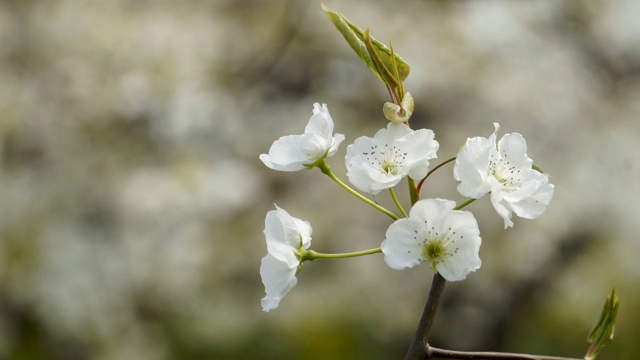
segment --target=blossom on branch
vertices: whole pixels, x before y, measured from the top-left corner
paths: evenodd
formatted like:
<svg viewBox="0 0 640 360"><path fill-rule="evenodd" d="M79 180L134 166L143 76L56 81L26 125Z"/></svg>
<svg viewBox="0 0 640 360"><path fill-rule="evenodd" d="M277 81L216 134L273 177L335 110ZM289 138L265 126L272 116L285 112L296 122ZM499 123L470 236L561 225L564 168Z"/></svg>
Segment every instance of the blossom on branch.
<svg viewBox="0 0 640 360"><path fill-rule="evenodd" d="M477 137L467 139L465 146L458 155L454 167L454 178L461 182L457 188L461 195L477 199L491 192L491 202L496 211L504 220L505 228L514 226L511 220L513 211L520 217L530 219L536 218L542 214L550 203L554 193L554 186L548 183L548 176L534 169L533 162L526 154L526 142L522 135L518 133L505 134L496 144L496 139L500 124L494 123L495 131L489 138Z"/></svg>
<svg viewBox="0 0 640 360"><path fill-rule="evenodd" d="M409 176L414 179L422 179L428 172L430 159L437 157L436 153L440 145L434 138L433 130L423 129L415 131L400 123L389 123L386 128L379 130L373 138L364 136L356 139L354 143L347 147L346 161L347 174L351 183L360 190L374 195L383 190L391 188L398 184L404 177Z"/></svg>
<svg viewBox="0 0 640 360"><path fill-rule="evenodd" d="M408 218L399 219L390 225L386 233L386 239L382 242L381 249L384 254L384 260L392 268L398 270L409 268L424 262L431 262L432 268L449 281L455 281L464 280L469 273L478 269L481 265L479 254L481 240L478 225L472 213L467 211L453 210L456 205L454 201L439 199L425 199L415 203L411 210Z"/></svg>
<svg viewBox="0 0 640 360"><path fill-rule="evenodd" d="M309 223L291 216L288 212L276 206L276 210L269 211L266 216L264 233L266 238L268 254L262 259L260 272L265 289L266 295L261 302L263 311L267 312L278 307L280 301L297 283L296 274L301 264L298 252L309 248L311 240L312 229Z"/></svg>
<svg viewBox="0 0 640 360"><path fill-rule="evenodd" d="M261 154L260 159L266 166L274 170L291 172L301 170L305 168L313 167L315 163L327 157L333 156L337 150L340 144L345 138L343 134L337 134L333 135L334 124L326 104L321 105L315 102L313 110L313 114L305 128L304 134L283 136L274 142L271 147L268 154Z"/></svg>

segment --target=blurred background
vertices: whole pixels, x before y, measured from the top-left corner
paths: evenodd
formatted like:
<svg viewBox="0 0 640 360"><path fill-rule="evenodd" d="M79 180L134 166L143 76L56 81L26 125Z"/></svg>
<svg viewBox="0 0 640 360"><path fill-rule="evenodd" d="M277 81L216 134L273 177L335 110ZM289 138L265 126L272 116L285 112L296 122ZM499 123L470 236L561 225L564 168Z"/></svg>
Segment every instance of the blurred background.
<svg viewBox="0 0 640 360"><path fill-rule="evenodd" d="M433 273L427 265L399 272L387 268L381 256L306 263L298 284L274 312L263 313L259 303L265 292L259 276L260 258L265 255L264 216L276 203L294 216L312 222L314 251L343 252L378 247L390 220L345 193L317 170L285 174L267 169L258 159L279 136L302 133L315 102L327 103L339 132L348 138L330 164L345 181L343 158L346 145L387 125L380 109L388 96L384 87L354 54L315 1L7 0L0 3L0 292L0 359L402 359L421 313ZM433 332L432 345L460 350L511 351L582 357L587 349L586 337L614 283L622 300L615 342L604 350L601 359L640 359L640 260L640 29L638 1L349 1L325 0L327 6L341 12L383 42L393 41L395 50L413 67L405 85L417 102L411 126L433 128L440 146L438 162L453 156L468 137L489 135L498 121L503 133L520 132L527 138L530 157L550 175L557 192L548 210L536 221L515 218L515 227L507 231L486 198L469 206L481 223L483 267L465 281L448 284ZM450 164L432 176L423 189L422 197L444 197L460 202ZM392 204L383 192L375 199L383 204Z"/></svg>

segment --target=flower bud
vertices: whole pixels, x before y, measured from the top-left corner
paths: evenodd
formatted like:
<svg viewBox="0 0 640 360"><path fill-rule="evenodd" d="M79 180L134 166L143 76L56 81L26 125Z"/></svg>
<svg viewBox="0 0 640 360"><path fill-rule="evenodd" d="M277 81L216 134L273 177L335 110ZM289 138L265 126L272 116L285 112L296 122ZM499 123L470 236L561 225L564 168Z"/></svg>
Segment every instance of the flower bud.
<svg viewBox="0 0 640 360"><path fill-rule="evenodd" d="M390 121L396 123L403 123L409 120L413 112L414 108L414 100L410 93L406 92L402 101L402 106L390 102L386 102L383 107L383 112L386 118Z"/></svg>

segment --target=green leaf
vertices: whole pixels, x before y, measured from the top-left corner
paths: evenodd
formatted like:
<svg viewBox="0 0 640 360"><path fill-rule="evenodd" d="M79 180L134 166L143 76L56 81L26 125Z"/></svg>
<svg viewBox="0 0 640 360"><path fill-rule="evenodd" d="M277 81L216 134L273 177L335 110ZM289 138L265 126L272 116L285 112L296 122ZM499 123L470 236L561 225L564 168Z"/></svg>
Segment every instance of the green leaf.
<svg viewBox="0 0 640 360"><path fill-rule="evenodd" d="M585 357L585 359L590 360L595 359L602 347L611 343L614 337L615 323L617 317L619 306L619 297L616 295L614 286L611 293L607 298L604 305L599 319L592 329L588 336L588 340L591 344Z"/></svg>
<svg viewBox="0 0 640 360"><path fill-rule="evenodd" d="M356 53L379 79L393 88L399 87L397 83L406 79L409 74L410 68L408 64L399 56L391 51L386 45L376 40L368 35L368 31L365 33L358 27L349 21L345 16L322 5L323 9L334 25L343 36L347 42ZM393 79L396 72L400 79ZM369 42L369 49L367 45Z"/></svg>

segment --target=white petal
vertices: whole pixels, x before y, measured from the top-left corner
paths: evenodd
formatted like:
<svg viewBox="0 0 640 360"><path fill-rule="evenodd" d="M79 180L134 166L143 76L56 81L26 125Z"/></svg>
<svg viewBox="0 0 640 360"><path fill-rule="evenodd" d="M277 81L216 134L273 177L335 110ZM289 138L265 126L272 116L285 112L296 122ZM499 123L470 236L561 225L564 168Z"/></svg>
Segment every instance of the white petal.
<svg viewBox="0 0 640 360"><path fill-rule="evenodd" d="M505 206L503 187L496 178L492 176L488 178L489 185L491 186L491 197L490 195L491 202L498 215L503 218L504 222L505 229L509 227L513 227L513 223L511 220L511 211Z"/></svg>
<svg viewBox="0 0 640 360"><path fill-rule="evenodd" d="M352 158L348 168L347 174L350 182L361 191L364 192L375 195L382 191L393 187L399 183L402 178L402 175L395 175L387 173L369 163L364 157L361 156Z"/></svg>
<svg viewBox="0 0 640 360"><path fill-rule="evenodd" d="M416 202L410 211L410 218L415 218L420 220L424 224L426 223L428 227L434 227L434 230L440 231L445 218L452 210L456 205L454 201L442 199L426 199Z"/></svg>
<svg viewBox="0 0 640 360"><path fill-rule="evenodd" d="M417 180L423 178L428 173L429 167L429 160L437 157L437 151L439 147L439 143L435 139L435 135L432 130L426 129L421 129L408 134L399 141L399 146L406 155L405 160L409 168L408 175L412 178Z"/></svg>
<svg viewBox="0 0 640 360"><path fill-rule="evenodd" d="M387 127L380 130L375 134L374 138L382 143L391 144L396 140L401 138L413 132L409 127L402 123L388 123Z"/></svg>
<svg viewBox="0 0 640 360"><path fill-rule="evenodd" d="M512 186L505 186L505 190L504 197L505 201L512 203L518 202L526 199L534 195L542 185L548 181L546 176L532 169L522 169L519 175L520 183Z"/></svg>
<svg viewBox="0 0 640 360"><path fill-rule="evenodd" d="M302 137L300 145L300 151L304 159L304 164L312 164L325 156L327 152L331 145L332 138L326 139L317 134L311 133L305 133Z"/></svg>
<svg viewBox="0 0 640 360"><path fill-rule="evenodd" d="M268 212L265 218L265 227L264 232L266 239L267 249L270 254L279 260L287 264L290 268L294 268L299 264L299 260L295 255L295 251L299 245L299 239L298 241L298 245L291 245L291 241L289 238L296 235L286 233L291 232L291 228L287 229L285 225L283 225L276 209Z"/></svg>
<svg viewBox="0 0 640 360"><path fill-rule="evenodd" d="M389 226L386 233L386 238L381 245L382 252L384 253L384 259L388 266L394 269L399 270L412 267L420 263L422 256L422 248L416 236L416 232L421 223L417 220L404 218L396 221Z"/></svg>
<svg viewBox="0 0 640 360"><path fill-rule="evenodd" d="M308 123L305 129L305 134L312 134L323 141L315 140L316 144L321 144L323 145L312 153L317 154L310 159L311 161L309 164L315 162L324 156L331 157L336 153L340 144L345 138L343 134L338 134L332 135L334 127L334 123L325 103L321 105L316 102L314 105L313 114ZM309 145L308 149L314 149L316 145Z"/></svg>
<svg viewBox="0 0 640 360"><path fill-rule="evenodd" d="M297 226L302 247L307 250L310 246L311 241L312 237L311 238L312 232L312 228L309 222L305 221L295 218L295 221Z"/></svg>
<svg viewBox="0 0 640 360"><path fill-rule="evenodd" d="M344 141L345 137L343 134L335 134L333 138L332 137L331 145L328 150L327 157L328 157L334 156L338 149L340 144Z"/></svg>
<svg viewBox="0 0 640 360"><path fill-rule="evenodd" d="M487 181L489 166L489 161L491 153L495 148L495 143L488 139L480 137L477 137L468 139L464 147L457 156L454 167L454 178L461 182L457 188L460 194L467 197L478 199L487 194L490 190Z"/></svg>
<svg viewBox="0 0 640 360"><path fill-rule="evenodd" d="M509 204L510 206L519 217L530 219L534 219L540 216L545 211L554 195L554 186L545 181L537 190L533 195L523 200Z"/></svg>
<svg viewBox="0 0 640 360"><path fill-rule="evenodd" d="M369 185L369 191L362 190L373 195L375 195L384 190L392 188L398 184L402 180L402 176L396 175L385 175L379 172L375 172L371 171L369 179L374 179Z"/></svg>
<svg viewBox="0 0 640 360"><path fill-rule="evenodd" d="M493 123L494 127L494 131L490 136L488 139L494 144L496 143L497 134L499 131L500 127L499 123L495 122L497 123Z"/></svg>
<svg viewBox="0 0 640 360"><path fill-rule="evenodd" d="M276 205L277 216L285 230L286 239L285 242L289 245L297 249L300 245L301 241L306 249L310 244L312 232L312 228L309 222L293 217L285 210Z"/></svg>
<svg viewBox="0 0 640 360"><path fill-rule="evenodd" d="M267 242L273 241L274 242L280 242L284 243L285 236L285 232L278 214L278 210L271 210L266 214L265 219L265 227L264 232Z"/></svg>
<svg viewBox="0 0 640 360"><path fill-rule="evenodd" d="M296 171L304 169L304 163L306 160L301 151L302 135L288 135L280 138L273 143L269 151L269 154L264 154L260 155L260 160L268 167L274 170L281 171Z"/></svg>
<svg viewBox="0 0 640 360"><path fill-rule="evenodd" d="M346 163L348 163L351 158L360 155L372 155L376 151L376 147L379 146L379 142L376 139L364 136L361 136L355 140L353 144L351 144L347 147L346 158Z"/></svg>
<svg viewBox="0 0 640 360"><path fill-rule="evenodd" d="M413 162L422 159L427 158L429 159L438 157L436 154L440 144L435 139L435 135L433 131L429 129L419 129L408 134L398 140L402 145L403 151L407 152L406 158L408 162Z"/></svg>
<svg viewBox="0 0 640 360"><path fill-rule="evenodd" d="M526 151L527 149L526 142L522 135L518 133L510 133L512 134L507 134L502 137L498 144L498 148L503 159L510 162L510 165L522 168L531 168L532 160L527 156Z"/></svg>
<svg viewBox="0 0 640 360"><path fill-rule="evenodd" d="M363 136L356 139L353 144L350 144L347 148L345 159L345 164L347 168L347 171L354 170L360 167L363 163L372 161L377 158L376 152L378 146L380 146L377 140L364 136Z"/></svg>
<svg viewBox="0 0 640 360"><path fill-rule="evenodd" d="M350 182L353 185L358 189L363 192L369 193L373 193L372 187L373 183L369 175L371 171L376 171L367 169L371 166L366 159L362 156L358 156L354 157L345 159L348 161L346 165L347 169L347 175Z"/></svg>
<svg viewBox="0 0 640 360"><path fill-rule="evenodd" d="M396 176L391 174L387 174L379 165L381 149L385 146L375 139L363 136L355 140L355 142L347 147L347 153L345 159L345 163L349 180L353 185L361 191L375 195L382 190L390 188L394 186L401 180L402 176ZM388 131L385 129L381 129L378 133Z"/></svg>
<svg viewBox="0 0 640 360"><path fill-rule="evenodd" d="M311 225L307 222L293 217L283 209L276 206L276 210L269 211L265 218L265 228L264 232L266 239L268 252L277 259L286 263L291 268L295 268L300 264L299 259L295 256L295 251L302 245L305 249L310 246L312 231Z"/></svg>
<svg viewBox="0 0 640 360"><path fill-rule="evenodd" d="M296 274L297 269L295 267L292 269L284 262L278 260L270 254L267 254L261 261L260 273L265 289L266 295L261 301L263 311L267 312L276 308L277 308L281 300L297 283Z"/></svg>
<svg viewBox="0 0 640 360"><path fill-rule="evenodd" d="M452 211L449 215L445 217L443 224L443 231L446 231L448 242L446 245L447 253L452 254L445 261L437 265L438 272L448 281L457 281L464 280L469 273L479 269L481 265L481 261L479 257L479 252L481 241L478 225L472 213L465 211Z"/></svg>
<svg viewBox="0 0 640 360"><path fill-rule="evenodd" d="M334 123L331 116L325 103L321 107L319 103L314 103L313 115L311 117L305 129L305 133L313 133L318 135L322 137L327 140L331 139L334 127Z"/></svg>

